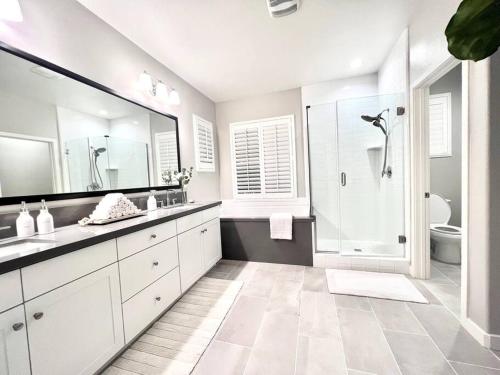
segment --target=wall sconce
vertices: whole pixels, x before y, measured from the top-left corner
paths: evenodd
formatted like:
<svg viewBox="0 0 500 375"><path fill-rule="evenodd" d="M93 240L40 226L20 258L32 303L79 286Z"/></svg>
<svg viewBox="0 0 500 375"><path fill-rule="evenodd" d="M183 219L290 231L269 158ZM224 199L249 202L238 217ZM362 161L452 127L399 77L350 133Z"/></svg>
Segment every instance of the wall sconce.
<svg viewBox="0 0 500 375"><path fill-rule="evenodd" d="M175 89L171 88L169 89L165 83L160 80L156 80L148 73L145 71L140 74L139 81L139 87L144 91L157 98L166 102L171 105L180 105L180 99L179 95Z"/></svg>
<svg viewBox="0 0 500 375"><path fill-rule="evenodd" d="M0 19L8 21L17 22L23 22L23 16L21 10L20 5L18 0L0 0Z"/></svg>

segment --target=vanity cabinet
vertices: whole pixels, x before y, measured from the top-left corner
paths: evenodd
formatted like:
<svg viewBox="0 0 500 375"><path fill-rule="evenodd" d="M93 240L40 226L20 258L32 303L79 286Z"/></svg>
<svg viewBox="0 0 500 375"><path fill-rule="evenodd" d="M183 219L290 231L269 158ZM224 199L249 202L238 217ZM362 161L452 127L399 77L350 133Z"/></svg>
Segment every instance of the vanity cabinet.
<svg viewBox="0 0 500 375"><path fill-rule="evenodd" d="M93 374L124 345L124 340L118 267L115 263L29 301L25 304L27 320L28 336L33 374L42 375Z"/></svg>
<svg viewBox="0 0 500 375"><path fill-rule="evenodd" d="M181 280L181 287L183 293L187 290L206 272L222 258L220 231L220 222L218 217L183 233L178 236L179 256L179 260Z"/></svg>
<svg viewBox="0 0 500 375"><path fill-rule="evenodd" d="M220 220L221 219L217 218L212 220L205 224L204 228L204 232L202 236L202 246L204 262L204 271L207 271L215 265L222 257L221 239L220 226Z"/></svg>
<svg viewBox="0 0 500 375"><path fill-rule="evenodd" d="M77 250L0 275L0 364L0 375L84 375L96 373L126 345L131 342L170 306L221 258L219 207L212 207Z"/></svg>
<svg viewBox="0 0 500 375"><path fill-rule="evenodd" d="M20 305L0 314L0 375L29 375L30 371L28 347L24 311L24 306Z"/></svg>

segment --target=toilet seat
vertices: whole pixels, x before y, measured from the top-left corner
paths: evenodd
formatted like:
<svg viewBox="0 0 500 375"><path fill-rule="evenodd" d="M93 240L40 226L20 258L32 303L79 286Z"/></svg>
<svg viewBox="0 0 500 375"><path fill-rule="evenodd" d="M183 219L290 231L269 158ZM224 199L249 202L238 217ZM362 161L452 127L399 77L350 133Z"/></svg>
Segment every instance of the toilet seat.
<svg viewBox="0 0 500 375"><path fill-rule="evenodd" d="M461 234L461 228L456 226L454 226L447 224L431 224L430 228L431 230L432 231L453 236L460 236Z"/></svg>

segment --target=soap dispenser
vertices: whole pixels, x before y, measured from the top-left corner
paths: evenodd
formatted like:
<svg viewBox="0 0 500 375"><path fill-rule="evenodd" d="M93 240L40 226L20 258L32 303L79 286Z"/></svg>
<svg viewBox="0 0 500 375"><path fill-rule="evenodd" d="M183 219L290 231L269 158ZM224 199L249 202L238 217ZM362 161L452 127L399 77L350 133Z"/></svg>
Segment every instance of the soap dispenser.
<svg viewBox="0 0 500 375"><path fill-rule="evenodd" d="M22 204L21 209L19 216L16 221L16 228L18 237L27 237L35 235L34 221L33 217L30 215L25 202L23 200Z"/></svg>
<svg viewBox="0 0 500 375"><path fill-rule="evenodd" d="M157 202L155 198L154 192L156 191L152 190L150 191L150 195L147 201L147 209L148 211L152 211L157 209Z"/></svg>
<svg viewBox="0 0 500 375"><path fill-rule="evenodd" d="M54 232L54 222L53 217L49 212L44 199L43 201L42 199L41 204L42 204L39 215L37 217L37 221L38 233L41 234L46 234Z"/></svg>

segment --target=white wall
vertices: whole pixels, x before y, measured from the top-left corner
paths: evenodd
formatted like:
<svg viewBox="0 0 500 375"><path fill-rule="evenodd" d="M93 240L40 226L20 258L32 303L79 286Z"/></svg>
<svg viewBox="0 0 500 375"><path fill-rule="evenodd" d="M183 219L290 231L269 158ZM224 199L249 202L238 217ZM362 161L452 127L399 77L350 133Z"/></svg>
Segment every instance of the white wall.
<svg viewBox="0 0 500 375"><path fill-rule="evenodd" d="M181 98L181 105L174 107L161 107L152 98L144 98L144 102L161 110L178 116L179 120L181 162L183 166L195 165L193 139L192 114L195 113L215 123L215 104L201 93L116 31L74 0L21 0L20 4L23 11L24 21L20 23L0 23L1 37L3 42L59 65L111 88L130 97L137 97L136 81L140 73L146 70L155 77L175 87ZM217 173L196 174L190 185L190 196L197 200L219 199L219 178Z"/></svg>
<svg viewBox="0 0 500 375"><path fill-rule="evenodd" d="M444 62L450 56L447 47L447 43L444 31L450 19L460 4L461 0L419 0L419 6L414 13L409 26L410 56L410 81L412 85L419 81Z"/></svg>
<svg viewBox="0 0 500 375"><path fill-rule="evenodd" d="M295 126L295 139L297 187L297 197L305 197L304 155L303 146L301 100L301 94L300 89L294 89L231 101L216 104L217 120L217 124L220 149L219 153L221 168L220 175L221 195L222 199L227 200L233 199L233 191L231 165L230 138L230 124L235 122L255 120L286 115L294 114Z"/></svg>

